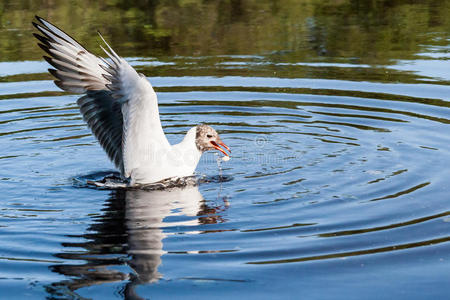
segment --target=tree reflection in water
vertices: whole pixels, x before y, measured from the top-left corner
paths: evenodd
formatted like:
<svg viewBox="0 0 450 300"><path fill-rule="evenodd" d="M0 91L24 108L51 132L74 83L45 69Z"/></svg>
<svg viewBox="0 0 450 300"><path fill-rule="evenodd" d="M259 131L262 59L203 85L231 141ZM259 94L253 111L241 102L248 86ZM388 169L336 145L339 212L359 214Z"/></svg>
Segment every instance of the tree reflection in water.
<svg viewBox="0 0 450 300"><path fill-rule="evenodd" d="M134 287L139 284L156 282L164 276L158 272L164 253L163 240L168 236L163 227L172 226L192 226L222 222L224 221L219 214L227 207L228 203L224 198L224 205L213 207L207 205L196 185L188 187L157 191L135 190L116 190L111 193L100 216L93 217L94 222L83 235L73 235L69 237L85 239L84 243L62 243L69 251L54 255L62 259L72 261L81 261L76 263L54 265L50 267L52 271L73 278L55 283L46 287L48 293L54 297L71 295L78 289L89 286L113 282L124 281L125 285L123 290L124 296L138 298L134 291ZM178 222L165 222L164 218L171 216L187 216ZM124 267L129 266L132 270L118 271ZM77 248L83 248L83 251L73 251Z"/></svg>

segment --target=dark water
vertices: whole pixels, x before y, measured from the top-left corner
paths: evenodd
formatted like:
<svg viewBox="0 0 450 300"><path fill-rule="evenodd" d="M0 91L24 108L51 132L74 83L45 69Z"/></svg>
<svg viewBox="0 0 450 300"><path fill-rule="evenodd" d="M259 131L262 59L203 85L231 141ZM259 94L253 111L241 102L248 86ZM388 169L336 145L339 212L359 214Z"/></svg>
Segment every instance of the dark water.
<svg viewBox="0 0 450 300"><path fill-rule="evenodd" d="M197 299L201 298L312 299L447 299L450 280L450 204L449 199L450 125L450 3L446 1L211 1L160 1L138 3L122 1L80 1L75 4L58 4L51 1L3 1L0 5L0 184L0 299ZM199 186L161 191L98 190L81 187L78 180L114 169L82 121L75 103L78 96L60 92L53 84L33 38L30 23L35 13L50 19L99 54L95 33L98 28L116 50L149 78L158 92L162 122L171 142L178 142L189 128L201 122L213 125L233 151L232 160L222 163L223 173L231 181L212 180ZM203 156L197 172L215 179L220 173L213 152Z"/></svg>

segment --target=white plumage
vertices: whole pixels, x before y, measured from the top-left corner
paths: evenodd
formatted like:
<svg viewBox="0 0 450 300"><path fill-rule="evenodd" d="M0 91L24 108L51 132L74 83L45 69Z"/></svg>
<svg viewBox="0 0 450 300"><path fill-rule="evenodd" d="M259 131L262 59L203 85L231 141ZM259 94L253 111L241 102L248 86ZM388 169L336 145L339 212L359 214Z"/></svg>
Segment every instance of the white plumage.
<svg viewBox="0 0 450 300"><path fill-rule="evenodd" d="M180 177L192 175L203 152L214 148L229 156L219 145L230 151L214 129L206 125L199 125L190 129L181 143L171 146L164 133L160 120L157 96L151 84L144 75L139 74L104 41L108 49L102 48L108 56L108 60L93 55L66 33L42 18L36 17L38 23L32 23L43 35L33 34L40 41L39 45L49 56L43 56L55 69L49 69L50 73L58 79L54 81L60 88L69 92L86 94L77 101L84 119L110 158L120 170L123 176L130 179L131 185L151 183L172 177Z"/></svg>

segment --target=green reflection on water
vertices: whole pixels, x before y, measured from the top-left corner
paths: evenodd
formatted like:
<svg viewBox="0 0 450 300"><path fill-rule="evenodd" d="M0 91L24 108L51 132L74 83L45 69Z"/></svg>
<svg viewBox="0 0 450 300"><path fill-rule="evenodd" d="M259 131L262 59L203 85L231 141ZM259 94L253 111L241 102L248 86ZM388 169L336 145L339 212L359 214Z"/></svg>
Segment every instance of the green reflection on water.
<svg viewBox="0 0 450 300"><path fill-rule="evenodd" d="M398 0L372 1L332 0L185 0L127 1L123 0L81 1L43 1L8 0L0 2L0 61L11 61L40 59L42 53L31 37L32 27L30 23L35 14L49 19L80 40L90 50L99 54L98 39L95 33L98 29L122 56L154 56L159 57L180 55L185 56L230 55L264 55L273 61L293 62L304 61L335 61L338 57L342 62L377 64L390 64L392 59L407 59L418 53L423 45L446 45L450 29L450 2L445 0L412 1Z"/></svg>

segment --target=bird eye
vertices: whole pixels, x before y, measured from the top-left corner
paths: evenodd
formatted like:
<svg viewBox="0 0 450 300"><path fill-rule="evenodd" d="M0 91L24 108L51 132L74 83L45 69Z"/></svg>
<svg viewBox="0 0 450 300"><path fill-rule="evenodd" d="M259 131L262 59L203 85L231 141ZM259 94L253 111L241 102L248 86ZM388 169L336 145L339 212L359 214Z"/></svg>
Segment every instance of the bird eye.
<svg viewBox="0 0 450 300"><path fill-rule="evenodd" d="M207 138L212 138L212 135L208 134L207 133Z"/></svg>

